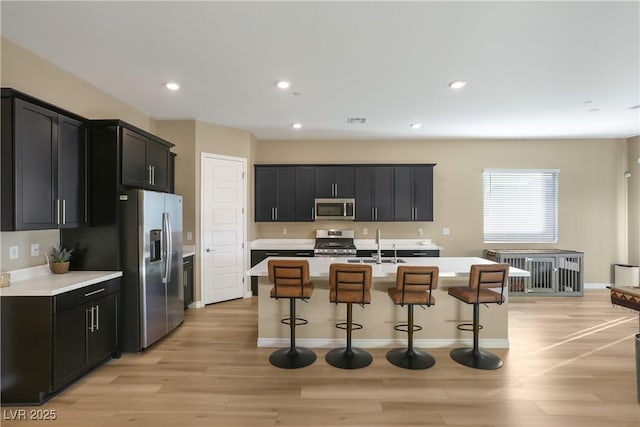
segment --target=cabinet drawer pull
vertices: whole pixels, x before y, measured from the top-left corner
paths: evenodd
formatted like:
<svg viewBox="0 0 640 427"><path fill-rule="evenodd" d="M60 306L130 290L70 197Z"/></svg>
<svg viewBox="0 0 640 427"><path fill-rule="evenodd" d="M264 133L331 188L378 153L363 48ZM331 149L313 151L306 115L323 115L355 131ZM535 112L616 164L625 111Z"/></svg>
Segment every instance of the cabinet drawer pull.
<svg viewBox="0 0 640 427"><path fill-rule="evenodd" d="M278 256L279 254L279 252L266 252L265 255L270 256Z"/></svg>
<svg viewBox="0 0 640 427"><path fill-rule="evenodd" d="M427 256L428 254L424 252L413 252L413 256Z"/></svg>
<svg viewBox="0 0 640 427"><path fill-rule="evenodd" d="M296 255L299 256L310 256L310 253L308 252L296 252Z"/></svg>
<svg viewBox="0 0 640 427"><path fill-rule="evenodd" d="M105 291L105 288L103 288L84 294L85 298L86 297L97 294L98 293Z"/></svg>

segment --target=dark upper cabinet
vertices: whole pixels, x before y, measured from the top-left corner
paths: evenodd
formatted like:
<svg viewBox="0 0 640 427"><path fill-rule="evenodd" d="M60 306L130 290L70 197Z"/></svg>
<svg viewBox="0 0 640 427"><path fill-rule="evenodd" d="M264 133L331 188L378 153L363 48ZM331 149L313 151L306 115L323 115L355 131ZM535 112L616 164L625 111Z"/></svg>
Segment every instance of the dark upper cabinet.
<svg viewBox="0 0 640 427"><path fill-rule="evenodd" d="M138 188L145 188L156 191L169 192L171 184L170 179L171 168L170 167L170 151L171 145L163 141L158 140L130 129L122 127L122 176L121 181L123 185Z"/></svg>
<svg viewBox="0 0 640 427"><path fill-rule="evenodd" d="M356 221L394 221L394 166L356 166L355 172Z"/></svg>
<svg viewBox="0 0 640 427"><path fill-rule="evenodd" d="M295 169L295 221L314 221L315 217L315 202L315 168L307 166L297 166Z"/></svg>
<svg viewBox="0 0 640 427"><path fill-rule="evenodd" d="M354 167L350 166L317 166L315 169L315 197L322 198L351 198L355 197L355 175Z"/></svg>
<svg viewBox="0 0 640 427"><path fill-rule="evenodd" d="M395 166L394 181L395 221L433 221L433 165L421 165L419 166Z"/></svg>
<svg viewBox="0 0 640 427"><path fill-rule="evenodd" d="M255 166L255 222L262 222L289 221L295 221L295 167L269 167Z"/></svg>
<svg viewBox="0 0 640 427"><path fill-rule="evenodd" d="M87 199L87 132L85 123L63 116L59 116L58 123L59 136L58 143L59 147L58 164L58 197L61 201L61 228L72 228L88 224Z"/></svg>
<svg viewBox="0 0 640 427"><path fill-rule="evenodd" d="M1 155L2 195L1 227L3 231L50 229L86 225L86 129L83 120L69 117L50 105L10 89L2 89Z"/></svg>

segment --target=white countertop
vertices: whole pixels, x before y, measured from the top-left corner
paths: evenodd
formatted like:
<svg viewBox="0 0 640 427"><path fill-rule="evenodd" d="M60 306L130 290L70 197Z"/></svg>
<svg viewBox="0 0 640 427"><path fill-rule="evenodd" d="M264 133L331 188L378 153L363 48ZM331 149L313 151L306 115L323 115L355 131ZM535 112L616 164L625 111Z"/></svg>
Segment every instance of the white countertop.
<svg viewBox="0 0 640 427"><path fill-rule="evenodd" d="M9 272L11 273L11 283L9 287L0 288L0 296L52 296L116 278L123 276L121 271L73 271L63 274L53 274L49 272L46 265Z"/></svg>
<svg viewBox="0 0 640 427"><path fill-rule="evenodd" d="M313 250L315 243L315 239L260 239L250 242L250 248L256 250ZM395 243L397 250L442 250L442 248L428 240L404 239L381 239L381 249L390 251ZM353 239L357 250L376 250L377 246L374 239Z"/></svg>
<svg viewBox="0 0 640 427"><path fill-rule="evenodd" d="M464 277L468 276L471 264L494 264L494 262L483 258L473 257L412 257L408 258L400 258L407 262L396 264L391 263L379 264L368 264L373 266L372 277L395 277L397 267L402 265L409 266L438 266L440 270L439 277L444 278ZM267 265L269 259L293 259L300 260L305 259L309 261L310 277L329 277L329 265L333 263L347 263L347 259L353 259L344 257L299 257L295 258L279 257L269 257L258 264L248 271L246 275L253 276L268 276ZM531 274L527 271L511 267L509 268L509 277L529 277Z"/></svg>
<svg viewBox="0 0 640 427"><path fill-rule="evenodd" d="M195 255L195 246L185 245L183 247L183 258Z"/></svg>

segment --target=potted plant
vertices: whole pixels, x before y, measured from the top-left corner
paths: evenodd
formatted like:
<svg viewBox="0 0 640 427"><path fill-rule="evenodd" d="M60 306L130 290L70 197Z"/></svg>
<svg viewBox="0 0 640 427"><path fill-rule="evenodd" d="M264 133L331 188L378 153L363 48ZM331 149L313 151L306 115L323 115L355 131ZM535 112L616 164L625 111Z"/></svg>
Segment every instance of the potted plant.
<svg viewBox="0 0 640 427"><path fill-rule="evenodd" d="M57 274L67 273L69 269L70 260L73 249L66 249L61 246L62 245L58 245L53 247L50 253L50 260L49 260L51 272Z"/></svg>

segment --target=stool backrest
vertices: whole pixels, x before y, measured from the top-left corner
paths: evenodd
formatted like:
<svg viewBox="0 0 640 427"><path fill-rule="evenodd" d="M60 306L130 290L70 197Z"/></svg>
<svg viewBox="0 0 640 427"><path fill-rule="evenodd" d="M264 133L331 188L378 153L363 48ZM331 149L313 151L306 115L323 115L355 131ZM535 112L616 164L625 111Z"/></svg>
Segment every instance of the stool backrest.
<svg viewBox="0 0 640 427"><path fill-rule="evenodd" d="M296 285L301 286L310 282L309 265L307 260L268 260L268 277L270 282L276 286L283 285L287 286Z"/></svg>
<svg viewBox="0 0 640 427"><path fill-rule="evenodd" d="M470 289L476 289L479 294L480 289L487 288L500 288L501 298L504 294L504 290L507 283L509 270L509 264L505 263L501 263L497 264L480 264L472 265L470 270L469 285Z"/></svg>
<svg viewBox="0 0 640 427"><path fill-rule="evenodd" d="M437 288L439 273L439 268L436 266L399 266L396 275L396 288L402 291L401 304L404 304L405 293L410 292L428 292L430 302L432 290Z"/></svg>
<svg viewBox="0 0 640 427"><path fill-rule="evenodd" d="M340 301L340 291L351 292L357 291L362 293L362 301L365 301L365 294L369 292L371 287L372 269L371 265L361 264L347 264L335 263L330 265L330 289L335 289L336 295L336 300Z"/></svg>

